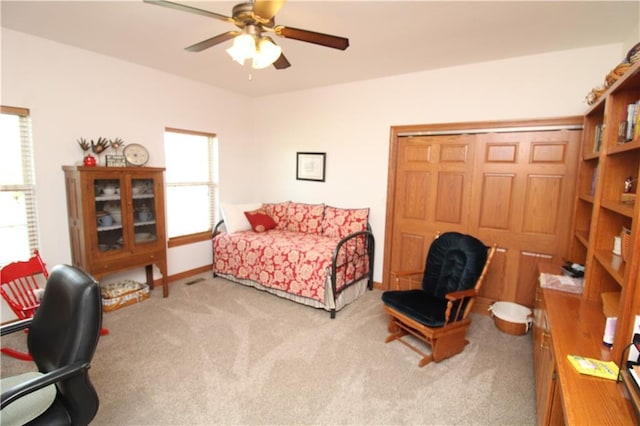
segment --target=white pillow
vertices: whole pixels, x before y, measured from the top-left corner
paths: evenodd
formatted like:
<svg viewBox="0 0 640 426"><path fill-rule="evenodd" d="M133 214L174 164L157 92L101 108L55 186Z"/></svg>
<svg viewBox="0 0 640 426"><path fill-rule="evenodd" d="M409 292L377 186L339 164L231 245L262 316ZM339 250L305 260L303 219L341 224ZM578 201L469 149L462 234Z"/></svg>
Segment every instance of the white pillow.
<svg viewBox="0 0 640 426"><path fill-rule="evenodd" d="M256 210L262 207L262 203L235 204L221 203L221 213L228 233L230 234L241 231L250 230L251 226L244 213L246 211L251 211Z"/></svg>

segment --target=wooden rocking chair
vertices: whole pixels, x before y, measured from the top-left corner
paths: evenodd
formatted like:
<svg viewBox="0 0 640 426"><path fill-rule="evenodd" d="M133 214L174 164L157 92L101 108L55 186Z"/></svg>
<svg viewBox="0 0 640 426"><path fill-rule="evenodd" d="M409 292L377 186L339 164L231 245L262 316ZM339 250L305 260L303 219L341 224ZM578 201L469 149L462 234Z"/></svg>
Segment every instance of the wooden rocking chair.
<svg viewBox="0 0 640 426"><path fill-rule="evenodd" d="M464 336L471 322L469 315L475 299L486 275L497 246L487 247L475 237L454 232L449 232L441 235L432 242L427 257L424 271L412 271L392 272L396 290L384 292L382 296L385 311L390 315L389 332L386 343L397 340L424 357L419 362L420 368L433 360L437 362L462 352L468 341ZM431 353L426 353L402 338L408 333L431 346ZM421 289L399 290L401 279L421 283Z"/></svg>

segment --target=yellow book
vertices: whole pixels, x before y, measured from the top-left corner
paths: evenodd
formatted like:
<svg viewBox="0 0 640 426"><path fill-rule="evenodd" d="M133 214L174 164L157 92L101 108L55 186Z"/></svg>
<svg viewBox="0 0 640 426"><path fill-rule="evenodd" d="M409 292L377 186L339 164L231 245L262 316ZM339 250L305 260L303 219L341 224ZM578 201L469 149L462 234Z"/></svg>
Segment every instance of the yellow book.
<svg viewBox="0 0 640 426"><path fill-rule="evenodd" d="M591 358L582 357L577 355L567 355L567 358L577 371L583 374L599 377L612 380L617 380L619 372L618 366L612 361L603 361Z"/></svg>

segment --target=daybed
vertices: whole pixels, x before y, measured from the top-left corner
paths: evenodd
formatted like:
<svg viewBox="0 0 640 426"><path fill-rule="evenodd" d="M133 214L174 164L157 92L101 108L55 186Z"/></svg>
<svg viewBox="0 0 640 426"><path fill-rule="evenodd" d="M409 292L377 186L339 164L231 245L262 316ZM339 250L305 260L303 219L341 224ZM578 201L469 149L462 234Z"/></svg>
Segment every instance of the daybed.
<svg viewBox="0 0 640 426"><path fill-rule="evenodd" d="M303 304L327 310L334 319L336 312L369 290L373 289L374 238L368 223L368 209L344 209L318 204L307 204L292 202L243 205L222 205L223 220L216 225L213 232L213 274L235 282L254 287Z"/></svg>

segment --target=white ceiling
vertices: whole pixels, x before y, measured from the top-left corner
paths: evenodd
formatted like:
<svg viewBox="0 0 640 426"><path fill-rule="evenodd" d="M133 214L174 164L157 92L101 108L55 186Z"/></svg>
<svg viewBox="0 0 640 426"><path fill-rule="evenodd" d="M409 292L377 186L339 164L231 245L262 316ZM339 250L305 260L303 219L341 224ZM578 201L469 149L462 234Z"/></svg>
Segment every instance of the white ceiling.
<svg viewBox="0 0 640 426"><path fill-rule="evenodd" d="M1 21L3 27L64 43L206 83L248 96L258 96L476 62L561 50L629 41L640 17L639 1L492 1L321 1L289 0L276 15L277 24L348 37L351 45L345 52L302 42L274 37L293 66L284 70L267 69L255 70L232 61L225 51L230 41L198 53L186 52L184 47L235 28L230 24L199 15L135 1L15 1L1 0ZM236 1L182 1L187 5L229 16Z"/></svg>

